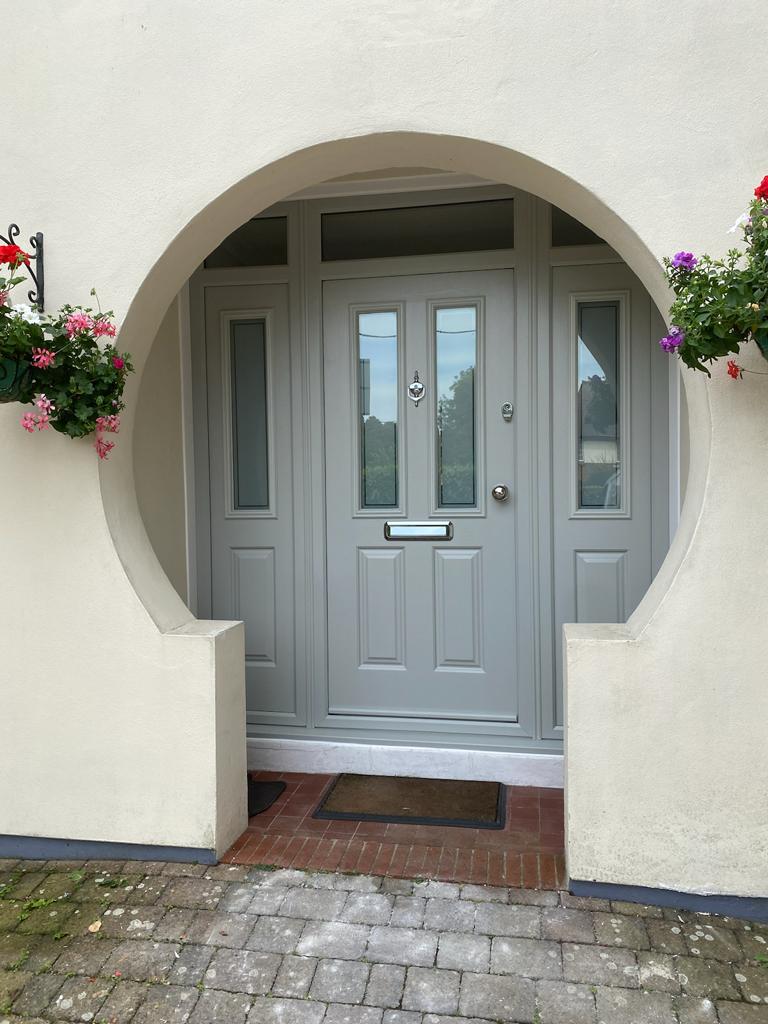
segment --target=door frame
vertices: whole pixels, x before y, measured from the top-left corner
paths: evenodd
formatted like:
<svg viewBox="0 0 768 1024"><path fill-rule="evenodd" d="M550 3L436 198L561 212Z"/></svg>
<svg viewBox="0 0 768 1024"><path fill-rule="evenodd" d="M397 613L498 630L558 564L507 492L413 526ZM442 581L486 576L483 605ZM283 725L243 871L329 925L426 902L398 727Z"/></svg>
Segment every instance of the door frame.
<svg viewBox="0 0 768 1024"><path fill-rule="evenodd" d="M198 617L210 617L210 569L199 556L198 537L210 532L203 491L209 479L207 453L207 406L201 385L200 344L192 342L203 311L204 288L243 284L288 284L289 295L289 331L294 381L294 484L298 546L308 584L296 616L304 622L296 652L297 684L305 690L307 725L301 729L301 737L378 744L396 743L521 752L561 753L563 731L555 715L554 658L559 643L553 629L554 615L551 470L548 458L551 451L550 280L553 266L584 266L624 262L607 244L551 247L551 204L508 186L477 186L468 181L459 187L428 191L370 193L370 189L346 195L287 200L259 216L287 216L289 262L283 267L198 269L180 295L179 314L182 376L182 408L185 461L189 605ZM516 284L516 335L530 337L532 358L518 369L518 393L531 395L530 417L518 419L521 446L528 444L530 509L518 527L528 536L533 570L529 576L533 622L534 729L530 739L507 736L503 730L476 730L471 723L440 723L440 734L403 726L407 720L344 722L328 714L328 640L325 577L324 397L323 388L322 290L324 281L513 268ZM470 184L472 200L510 198L515 200L515 249L486 252L322 262L320 244L322 213L438 204L467 200ZM680 490L679 373L671 364L669 393L670 457L670 527L677 526ZM257 730L262 737L290 737L290 728L264 725Z"/></svg>

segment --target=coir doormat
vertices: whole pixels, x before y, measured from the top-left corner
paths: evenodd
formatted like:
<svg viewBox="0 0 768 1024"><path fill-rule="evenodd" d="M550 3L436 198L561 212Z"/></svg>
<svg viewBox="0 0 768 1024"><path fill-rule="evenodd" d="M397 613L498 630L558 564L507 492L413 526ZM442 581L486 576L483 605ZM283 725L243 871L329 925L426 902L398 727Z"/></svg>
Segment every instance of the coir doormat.
<svg viewBox="0 0 768 1024"><path fill-rule="evenodd" d="M505 822L506 788L501 783L487 782L341 774L328 790L313 816L317 819L374 821L392 823L452 826L491 829L503 829Z"/></svg>

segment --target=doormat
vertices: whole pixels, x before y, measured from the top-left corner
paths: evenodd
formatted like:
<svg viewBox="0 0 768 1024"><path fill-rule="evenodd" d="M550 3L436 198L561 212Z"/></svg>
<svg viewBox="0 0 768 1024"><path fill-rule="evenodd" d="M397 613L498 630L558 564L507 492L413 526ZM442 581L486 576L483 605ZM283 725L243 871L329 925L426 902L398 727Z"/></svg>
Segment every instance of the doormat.
<svg viewBox="0 0 768 1024"><path fill-rule="evenodd" d="M392 823L466 827L501 830L505 824L506 787L499 783L487 782L340 774L312 816L317 819L372 821Z"/></svg>
<svg viewBox="0 0 768 1024"><path fill-rule="evenodd" d="M250 818L261 813L269 808L285 790L287 783L279 781L267 781L253 780L248 776L248 817Z"/></svg>

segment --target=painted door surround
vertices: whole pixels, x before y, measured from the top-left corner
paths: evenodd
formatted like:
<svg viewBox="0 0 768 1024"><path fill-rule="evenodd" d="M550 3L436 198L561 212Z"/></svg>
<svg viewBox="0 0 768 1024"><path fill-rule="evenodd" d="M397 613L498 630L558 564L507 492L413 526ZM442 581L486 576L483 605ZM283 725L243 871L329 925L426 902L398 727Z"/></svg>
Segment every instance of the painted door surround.
<svg viewBox="0 0 768 1024"><path fill-rule="evenodd" d="M352 766L385 764L394 743L414 752L413 761L429 774L450 774L449 763L463 757L465 777L496 775L494 751L512 751L522 772L528 772L526 753L540 754L542 784L559 785L562 726L559 693L559 627L564 618L576 618L574 606L555 601L553 580L574 557L551 545L553 500L558 501L548 460L558 461L558 423L549 383L559 372L556 346L549 343L562 301L568 305L568 268L577 268L579 293L605 293L607 285L599 276L616 271L636 294L633 304L645 305L645 333L655 312L646 293L609 247L597 245L553 249L549 245L549 206L524 193L500 187L472 189L473 198L514 196L516 245L513 250L323 264L320 260L320 213L329 209L364 209L372 207L371 196L288 202L270 211L288 216L290 262L288 267L198 271L190 286L196 451L198 615L219 617L223 610L211 608L211 559L207 453L198 440L206 435L208 414L202 400L206 376L200 325L206 322L206 307L222 309L235 297L227 289L267 289L282 286L288 314L292 429L281 431L280 443L292 458L275 469L285 480L277 489L293 491L293 555L295 684L289 698L259 715L249 714L249 730L262 767L284 740L297 769L301 765L300 747L318 764L319 743L335 767L334 751L346 751ZM323 289L344 289L353 281L481 272L514 275L516 353L515 464L525 478L515 480L519 586L528 598L517 610L529 615L530 663L525 669L530 703L517 723L445 719L436 731L417 718L407 720L333 714L327 669L325 566L325 496L323 492L324 420L322 321ZM665 552L670 516L666 495L669 478L667 454L655 434L648 442L655 467L652 558L654 572ZM451 191L376 196L375 207L447 201ZM666 364L656 363L655 416L668 416ZM234 304L239 314L265 305L258 295L242 293ZM626 580L597 558L600 573L623 587ZM439 748L465 748L467 755L452 752L442 765ZM640 594L624 592L627 615ZM591 551L602 547L590 539Z"/></svg>

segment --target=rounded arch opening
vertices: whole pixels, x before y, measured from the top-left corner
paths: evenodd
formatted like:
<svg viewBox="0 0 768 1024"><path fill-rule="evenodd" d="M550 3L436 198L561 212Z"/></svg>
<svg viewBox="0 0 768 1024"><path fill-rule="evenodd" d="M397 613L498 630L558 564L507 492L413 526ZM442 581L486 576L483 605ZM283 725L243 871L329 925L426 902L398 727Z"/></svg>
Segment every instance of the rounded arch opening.
<svg viewBox="0 0 768 1024"><path fill-rule="evenodd" d="M166 309L204 258L227 236L249 218L302 189L344 175L374 171L384 167L427 167L472 175L518 188L558 206L607 241L639 278L660 310L664 311L669 297L661 266L640 235L583 183L519 152L480 140L425 133L390 132L327 141L296 151L262 167L217 195L199 209L156 261L131 304L121 333L125 346L135 354L137 366L143 367ZM178 628L193 618L171 586L157 560L139 514L132 470L125 463L132 463L133 425L130 421L120 473L102 470L102 491L106 513L117 552L145 608L162 631ZM639 633L661 602L682 560L695 527L702 501L708 453L709 416L703 382L688 375L685 379L692 446L686 499L679 525L662 568L630 620L629 628ZM136 381L129 398L135 399L139 387Z"/></svg>

